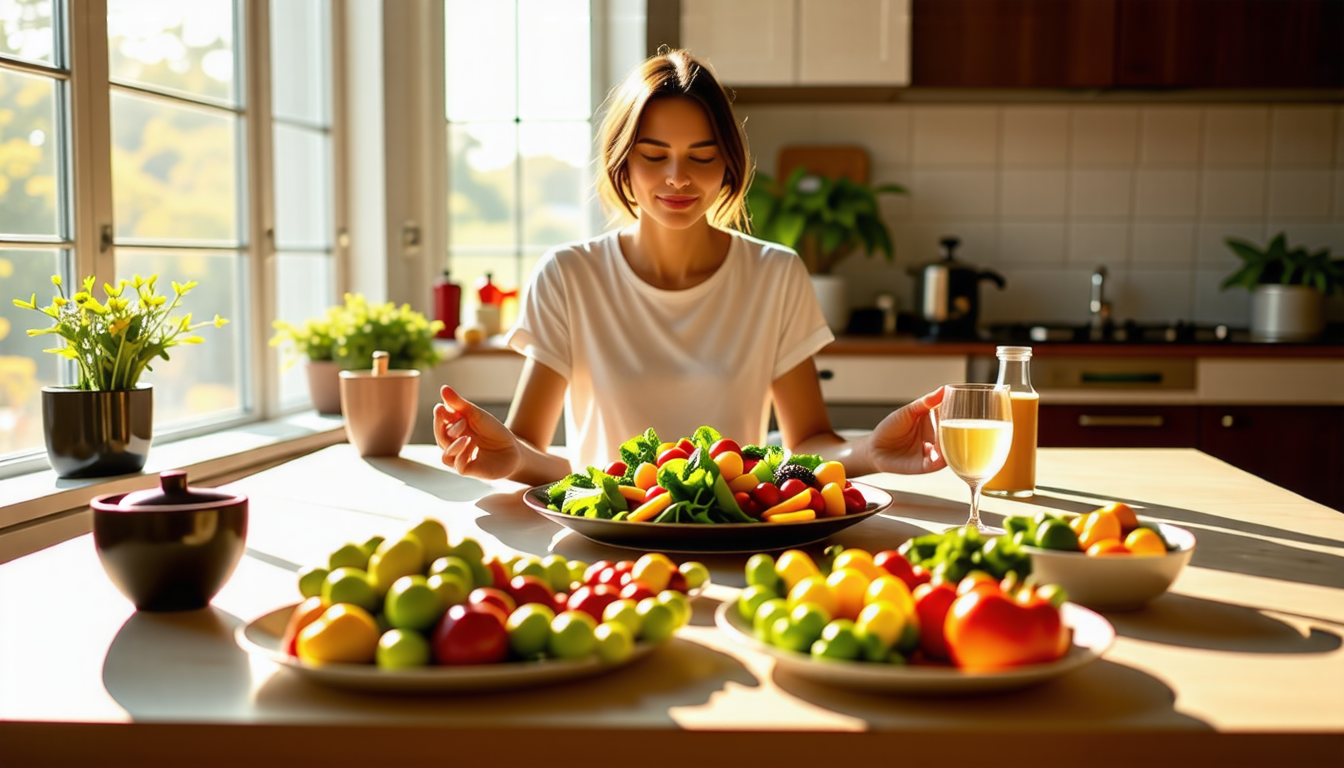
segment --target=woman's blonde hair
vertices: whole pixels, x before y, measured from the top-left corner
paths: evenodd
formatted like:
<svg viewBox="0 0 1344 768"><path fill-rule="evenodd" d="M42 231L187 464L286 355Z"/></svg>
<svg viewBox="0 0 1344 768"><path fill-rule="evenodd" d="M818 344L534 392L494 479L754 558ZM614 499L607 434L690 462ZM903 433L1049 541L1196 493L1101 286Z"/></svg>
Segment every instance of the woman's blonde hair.
<svg viewBox="0 0 1344 768"><path fill-rule="evenodd" d="M654 99L677 96L689 98L700 104L710 123L725 169L723 185L709 217L711 225L747 230L745 195L751 179L752 167L745 135L732 110L731 98L706 64L687 51L662 49L631 72L609 97L599 136L600 172L597 179L599 199L614 212L622 210L635 218L637 206L629 181L627 162L636 140L640 122L646 105Z"/></svg>

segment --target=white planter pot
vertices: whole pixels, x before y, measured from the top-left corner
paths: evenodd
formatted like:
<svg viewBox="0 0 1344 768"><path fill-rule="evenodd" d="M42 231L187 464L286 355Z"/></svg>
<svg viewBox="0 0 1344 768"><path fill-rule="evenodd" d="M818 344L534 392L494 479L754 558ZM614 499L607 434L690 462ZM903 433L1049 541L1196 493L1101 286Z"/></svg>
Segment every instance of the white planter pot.
<svg viewBox="0 0 1344 768"><path fill-rule="evenodd" d="M1259 285L1251 292L1251 337L1253 341L1274 342L1299 342L1313 340L1325 330L1324 298L1320 291L1310 287L1289 285Z"/></svg>
<svg viewBox="0 0 1344 768"><path fill-rule="evenodd" d="M847 328L850 314L847 298L845 279L839 276L826 274L811 274L811 281L826 321L832 332L838 335L844 332Z"/></svg>

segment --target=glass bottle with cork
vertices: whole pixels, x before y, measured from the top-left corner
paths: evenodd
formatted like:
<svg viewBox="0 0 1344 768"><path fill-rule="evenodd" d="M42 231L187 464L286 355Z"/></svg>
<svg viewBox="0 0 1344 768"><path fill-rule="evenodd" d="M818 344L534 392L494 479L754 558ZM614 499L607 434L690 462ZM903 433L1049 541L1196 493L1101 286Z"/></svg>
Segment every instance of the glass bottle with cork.
<svg viewBox="0 0 1344 768"><path fill-rule="evenodd" d="M1037 426L1039 398L1031 383L1030 372L1031 347L1015 346L999 346L996 350L999 366L997 383L1009 385L1013 428L1012 442L1008 458L999 472L984 485L983 491L986 495L1014 498L1027 498L1034 495L1036 472Z"/></svg>

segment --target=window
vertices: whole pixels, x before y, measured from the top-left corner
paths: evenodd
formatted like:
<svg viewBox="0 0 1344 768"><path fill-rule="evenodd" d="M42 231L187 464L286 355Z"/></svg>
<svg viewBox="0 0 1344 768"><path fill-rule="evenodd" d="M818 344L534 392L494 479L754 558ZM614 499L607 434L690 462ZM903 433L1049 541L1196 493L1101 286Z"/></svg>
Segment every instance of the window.
<svg viewBox="0 0 1344 768"><path fill-rule="evenodd" d="M472 285L489 273L502 289L521 287L537 259L553 245L590 236L596 231L596 204L592 184L592 114L595 105L592 46L593 13L589 0L504 0L488 3L471 0L447 0L445 8L445 79L449 174L448 223L448 263L456 282L464 286L464 321L469 319L477 300Z"/></svg>
<svg viewBox="0 0 1344 768"><path fill-rule="evenodd" d="M155 441L307 407L306 391L274 370L266 341L273 316L299 320L335 302L337 280L335 143L332 4L321 0L107 0L105 17L100 4L57 0L0 0L0 295L0 476L43 467L40 387L74 382L74 371L44 351L51 337L28 338L25 329L42 326L41 317L12 305L10 299L35 293L46 303L52 295L51 275L61 275L68 285L92 273L102 282L158 273L162 282L197 280L186 309L199 319L223 315L231 323L204 331L204 345L175 347L170 361L158 360L141 381L155 386Z"/></svg>

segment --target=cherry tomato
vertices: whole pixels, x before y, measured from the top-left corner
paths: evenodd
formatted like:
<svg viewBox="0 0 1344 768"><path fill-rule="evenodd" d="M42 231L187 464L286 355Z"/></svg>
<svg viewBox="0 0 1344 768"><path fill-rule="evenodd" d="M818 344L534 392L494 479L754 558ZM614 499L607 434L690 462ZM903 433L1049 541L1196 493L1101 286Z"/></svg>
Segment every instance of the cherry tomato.
<svg viewBox="0 0 1344 768"><path fill-rule="evenodd" d="M696 445L686 438L682 438L676 443L677 447L683 450L688 456L696 450Z"/></svg>
<svg viewBox="0 0 1344 768"><path fill-rule="evenodd" d="M597 583L597 578L602 571L615 565L611 560L599 560L593 563L585 570L584 577L584 584L590 584Z"/></svg>
<svg viewBox="0 0 1344 768"><path fill-rule="evenodd" d="M604 471L606 474L616 477L623 477L629 469L626 463L621 461L614 461L607 465Z"/></svg>
<svg viewBox="0 0 1344 768"><path fill-rule="evenodd" d="M730 451L741 454L741 449L737 442L731 439L723 438L712 444L710 448L710 457L715 458L722 453Z"/></svg>
<svg viewBox="0 0 1344 768"><path fill-rule="evenodd" d="M679 447L675 447L665 450L657 456L656 462L656 466L661 467L669 460L674 458L689 459L690 453Z"/></svg>
<svg viewBox="0 0 1344 768"><path fill-rule="evenodd" d="M811 495L808 508L819 514L825 511L826 506L824 498L819 490L814 488L807 488Z"/></svg>
<svg viewBox="0 0 1344 768"><path fill-rule="evenodd" d="M658 485L654 485L646 490L644 500L647 501L663 493L667 492L667 489Z"/></svg>
<svg viewBox="0 0 1344 768"><path fill-rule="evenodd" d="M860 490L851 486L847 486L842 492L845 502L846 513L852 513L864 511L867 507L867 501Z"/></svg>
<svg viewBox="0 0 1344 768"><path fill-rule="evenodd" d="M797 478L790 478L778 487L781 499L791 498L809 488L809 486Z"/></svg>
<svg viewBox="0 0 1344 768"><path fill-rule="evenodd" d="M752 497L762 508L767 509L779 503L782 497L779 487L772 483L767 483L763 482L756 485L751 492Z"/></svg>

